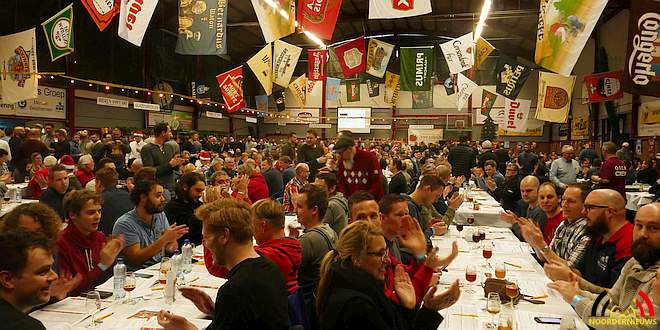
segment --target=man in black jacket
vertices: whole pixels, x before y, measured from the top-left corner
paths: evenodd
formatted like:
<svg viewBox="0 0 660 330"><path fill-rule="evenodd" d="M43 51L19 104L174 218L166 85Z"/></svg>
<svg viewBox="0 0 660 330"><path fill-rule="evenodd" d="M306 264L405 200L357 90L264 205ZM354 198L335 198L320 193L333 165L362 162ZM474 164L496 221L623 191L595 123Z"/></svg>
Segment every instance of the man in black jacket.
<svg viewBox="0 0 660 330"><path fill-rule="evenodd" d="M308 177L309 182L313 182L315 180L315 176L321 166L325 164L324 150L317 142L318 137L316 132L313 130L308 130L306 134L306 143L299 147L298 154L297 163L305 163L309 166L310 170L309 179Z"/></svg>
<svg viewBox="0 0 660 330"><path fill-rule="evenodd" d="M389 183L389 194L408 194L408 185L405 177L402 172L403 166L401 159L392 159L389 166L390 170L393 174L390 182Z"/></svg>
<svg viewBox="0 0 660 330"><path fill-rule="evenodd" d="M466 179L470 177L472 167L474 167L476 163L476 151L467 144L468 138L467 136L462 136L458 145L449 151L448 158L449 163L452 165L452 175L456 177L460 176L464 176Z"/></svg>
<svg viewBox="0 0 660 330"><path fill-rule="evenodd" d="M486 140L482 142L482 147L483 151L478 157L478 167L482 168L483 170L485 165L484 165L487 160L492 160L496 162L497 165L497 158L495 154L492 150L493 145L492 145L491 141L487 140Z"/></svg>
<svg viewBox="0 0 660 330"><path fill-rule="evenodd" d="M184 159L177 155L175 155L175 151L171 144L164 143L170 139L170 127L168 123L160 122L154 128L154 141L144 146L140 153L144 167L156 167L156 178L163 187L171 192L174 188L174 178L173 169L184 163Z"/></svg>
<svg viewBox="0 0 660 330"><path fill-rule="evenodd" d="M112 168L105 167L100 169L96 172L95 185L96 191L101 193L102 204L101 211L101 216L98 230L107 235L111 235L114 225L118 218L135 207L134 203L130 199L128 191L116 188L119 176L116 170Z"/></svg>
<svg viewBox="0 0 660 330"><path fill-rule="evenodd" d="M502 186L498 187L494 190L493 195L497 201L501 203L503 208L511 211L515 210L516 206L516 202L521 199L520 186L520 180L518 174L519 170L517 164L509 164L506 169L505 181Z"/></svg>
<svg viewBox="0 0 660 330"><path fill-rule="evenodd" d="M63 207L63 199L65 195L69 190L69 178L67 170L61 164L56 164L48 170L49 187L43 191L40 197L40 202L49 206L58 213L61 218L64 219L65 215Z"/></svg>

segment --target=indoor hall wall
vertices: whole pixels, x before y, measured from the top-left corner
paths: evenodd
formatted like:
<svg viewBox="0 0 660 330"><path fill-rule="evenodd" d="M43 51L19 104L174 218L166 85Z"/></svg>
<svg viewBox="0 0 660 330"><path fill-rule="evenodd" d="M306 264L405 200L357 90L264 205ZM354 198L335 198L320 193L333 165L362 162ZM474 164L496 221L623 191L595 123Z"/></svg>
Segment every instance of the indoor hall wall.
<svg viewBox="0 0 660 330"><path fill-rule="evenodd" d="M91 128L112 127L116 126L121 127L142 128L145 127L144 120L145 115L143 111L139 110L130 109L97 105L95 100L76 98L75 103L75 117L74 122L76 127L85 128Z"/></svg>
<svg viewBox="0 0 660 330"><path fill-rule="evenodd" d="M209 118L204 116L198 117L198 131L210 131L217 132L214 134L229 135L229 118L224 117L221 119L213 118Z"/></svg>

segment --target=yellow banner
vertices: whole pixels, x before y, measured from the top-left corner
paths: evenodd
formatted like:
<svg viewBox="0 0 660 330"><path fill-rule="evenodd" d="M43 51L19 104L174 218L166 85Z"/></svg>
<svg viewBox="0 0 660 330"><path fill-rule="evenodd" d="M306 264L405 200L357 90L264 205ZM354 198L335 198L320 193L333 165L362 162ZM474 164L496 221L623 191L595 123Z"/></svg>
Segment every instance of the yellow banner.
<svg viewBox="0 0 660 330"><path fill-rule="evenodd" d="M306 101L306 83L307 81L306 74L303 75L294 80L288 87L296 100L301 107L305 107Z"/></svg>
<svg viewBox="0 0 660 330"><path fill-rule="evenodd" d="M536 119L558 123L567 123L568 115L571 104L571 99L576 77L574 76L564 76L557 74L545 72L539 72L538 97L538 101L536 113Z"/></svg>
<svg viewBox="0 0 660 330"><path fill-rule="evenodd" d="M400 75L392 73L387 71L385 75L385 92L384 94L385 102L388 102L393 108L397 104L399 96L399 83ZM392 94L391 98L388 98L388 91Z"/></svg>
<svg viewBox="0 0 660 330"><path fill-rule="evenodd" d="M571 135L573 138L584 137L588 137L589 135L590 129L589 114L578 116L574 116L572 120L572 130Z"/></svg>
<svg viewBox="0 0 660 330"><path fill-rule="evenodd" d="M485 60L494 49L495 49L493 45L488 42L487 40L480 36L476 43L475 62L474 67L475 71Z"/></svg>
<svg viewBox="0 0 660 330"><path fill-rule="evenodd" d="M272 91L272 53L271 44L269 43L261 50L246 62L255 75L264 89L267 95L271 95Z"/></svg>

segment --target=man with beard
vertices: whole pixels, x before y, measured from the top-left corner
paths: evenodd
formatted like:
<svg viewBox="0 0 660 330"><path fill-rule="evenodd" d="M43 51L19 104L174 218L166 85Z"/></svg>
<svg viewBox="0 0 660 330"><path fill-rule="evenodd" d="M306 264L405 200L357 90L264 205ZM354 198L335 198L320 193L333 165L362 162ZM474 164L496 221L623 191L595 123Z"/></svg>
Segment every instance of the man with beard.
<svg viewBox="0 0 660 330"><path fill-rule="evenodd" d="M306 134L306 143L302 145L298 148L297 163L306 163L309 167L310 171L309 178L308 177L309 182L313 182L317 173L319 168L325 165L326 160L327 160L324 156L324 151L322 147L318 143L318 137L316 131L312 130L308 130Z"/></svg>
<svg viewBox="0 0 660 330"><path fill-rule="evenodd" d="M625 200L618 192L610 189L599 189L591 192L587 197L584 204L587 219L586 234L592 239L586 249L584 257L575 270L571 270L565 263L553 261L546 263L544 267L546 273L552 281L578 279L581 289L596 292L601 291L605 288L611 288L617 280L624 265L632 255L631 248L632 243L633 225L625 219Z"/></svg>
<svg viewBox="0 0 660 330"><path fill-rule="evenodd" d="M177 155L177 152L171 144L166 143L170 138L170 126L166 123L159 123L154 128L154 141L142 147L140 153L143 165L146 167L156 167L156 178L162 186L170 192L174 191L174 169L184 163L184 159Z"/></svg>
<svg viewBox="0 0 660 330"><path fill-rule="evenodd" d="M340 155L340 160L338 166L338 183L339 191L349 198L355 192L359 190L368 190L378 201L384 194L384 189L381 178L381 170L378 159L374 154L364 150L356 148L353 138L349 136L341 136L338 140L334 147L333 151Z"/></svg>
<svg viewBox="0 0 660 330"><path fill-rule="evenodd" d="M125 239L124 248L121 252L129 270L135 270L148 267L161 261L163 249L171 252L178 249L177 239L188 233L188 227L184 225L169 224L164 211L165 199L163 195L163 188L157 181L145 179L147 180L138 180L130 194L131 199L136 207L119 218L113 228L113 235L123 235Z"/></svg>
<svg viewBox="0 0 660 330"><path fill-rule="evenodd" d="M637 300L638 293L643 292L647 294L653 303L652 310L660 310L660 229L660 203L653 203L644 206L637 211L633 233L632 254L633 258L629 259L623 267L617 281L610 290L587 291L581 290L574 275L568 281L562 280L556 281L547 286L558 291L567 302L571 303L580 317L587 323L592 315L592 310L599 305L605 312L605 317L616 317L610 314L610 309L602 307L606 302L611 306L616 306L623 312L629 310ZM658 317L656 313L654 323L642 324L630 324L626 323L621 325L611 324L604 325L589 324L597 329L650 329L650 324L657 325ZM597 298L605 295L606 300Z"/></svg>

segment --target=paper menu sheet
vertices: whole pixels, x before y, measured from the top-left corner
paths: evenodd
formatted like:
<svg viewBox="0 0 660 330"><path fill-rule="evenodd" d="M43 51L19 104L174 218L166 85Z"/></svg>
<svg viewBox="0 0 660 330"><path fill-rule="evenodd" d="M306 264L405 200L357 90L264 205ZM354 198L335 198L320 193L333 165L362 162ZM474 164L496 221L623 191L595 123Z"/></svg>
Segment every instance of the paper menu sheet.
<svg viewBox="0 0 660 330"><path fill-rule="evenodd" d="M454 304L450 308L440 311L440 314L445 318L438 328L439 329L479 329L480 320L478 316L480 314L477 307L474 305L462 305ZM464 316L467 315L477 315L477 317L471 316Z"/></svg>
<svg viewBox="0 0 660 330"><path fill-rule="evenodd" d="M63 314L79 314L84 315L86 312L86 299L83 297L68 297L65 299L60 301L53 304L47 305L41 308L42 312L43 311L57 312ZM101 301L101 309L105 309L114 303L113 300L105 299Z"/></svg>

